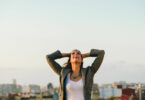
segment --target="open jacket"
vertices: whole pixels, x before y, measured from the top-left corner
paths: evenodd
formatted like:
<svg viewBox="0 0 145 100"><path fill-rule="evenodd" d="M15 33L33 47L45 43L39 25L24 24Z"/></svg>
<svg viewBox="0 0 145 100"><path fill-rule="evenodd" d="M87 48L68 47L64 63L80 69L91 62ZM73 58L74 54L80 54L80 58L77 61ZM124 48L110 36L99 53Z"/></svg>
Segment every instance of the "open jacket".
<svg viewBox="0 0 145 100"><path fill-rule="evenodd" d="M83 88L84 92L84 100L91 100L91 94L93 82L93 78L95 73L96 73L100 66L103 60L105 52L103 51L105 50L91 49L90 53L90 57L96 57L94 61L91 66L89 66L85 68L81 68L81 72L82 76L84 89ZM54 71L55 72L59 75L60 75L60 79L59 94L59 100L66 100L65 82L67 75L71 70L71 69L63 67L60 66L55 60L55 59L62 58L61 52L58 50L46 56L47 61L50 66Z"/></svg>

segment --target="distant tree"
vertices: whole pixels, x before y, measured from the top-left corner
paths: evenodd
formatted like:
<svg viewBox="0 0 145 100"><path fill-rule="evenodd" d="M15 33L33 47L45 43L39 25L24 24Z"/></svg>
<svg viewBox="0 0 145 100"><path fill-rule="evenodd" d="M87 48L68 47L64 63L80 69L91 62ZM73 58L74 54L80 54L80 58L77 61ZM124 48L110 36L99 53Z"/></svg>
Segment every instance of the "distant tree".
<svg viewBox="0 0 145 100"><path fill-rule="evenodd" d="M49 89L52 90L53 88L53 84L52 83L48 83L47 87L48 91Z"/></svg>
<svg viewBox="0 0 145 100"><path fill-rule="evenodd" d="M113 97L111 97L106 100L115 100L115 98Z"/></svg>

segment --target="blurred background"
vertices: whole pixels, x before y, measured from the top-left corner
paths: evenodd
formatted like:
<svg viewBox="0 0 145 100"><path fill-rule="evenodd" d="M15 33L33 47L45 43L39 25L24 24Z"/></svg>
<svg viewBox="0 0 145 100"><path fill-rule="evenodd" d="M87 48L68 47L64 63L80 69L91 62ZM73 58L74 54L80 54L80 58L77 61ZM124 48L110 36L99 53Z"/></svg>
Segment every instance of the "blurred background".
<svg viewBox="0 0 145 100"><path fill-rule="evenodd" d="M46 55L51 53L59 49L62 53L67 53L72 51L74 49L79 49L83 53L89 52L92 48L105 50L105 55L104 60L99 70L95 75L94 80L94 85L98 94L98 99L105 99L109 98L114 99L114 97L120 97L124 94L129 97L137 95L143 100L144 89L139 88L144 87L145 83L144 75L145 71L145 52L145 9L145 0L104 0L100 1L94 0L75 0L71 1L65 0L52 0L54 1L46 0L41 1L39 0L0 0L0 96L5 97L9 95L9 94L13 95L16 93L21 93L21 95L23 91L23 96L30 97L30 91L32 96L36 93L44 92L46 97L49 94L53 94L58 91L59 81L59 76L57 76L46 62ZM86 67L93 62L94 58L85 58L84 61L84 67ZM56 61L62 65L67 61L67 57L62 59L59 59ZM130 94L125 94L123 89L129 88L130 86L133 92L126 92ZM111 94L105 94L105 91L118 91L120 92L108 92ZM115 89L119 89L121 90L113 90ZM121 85L120 88L117 87ZM117 93L117 95L113 94Z"/></svg>

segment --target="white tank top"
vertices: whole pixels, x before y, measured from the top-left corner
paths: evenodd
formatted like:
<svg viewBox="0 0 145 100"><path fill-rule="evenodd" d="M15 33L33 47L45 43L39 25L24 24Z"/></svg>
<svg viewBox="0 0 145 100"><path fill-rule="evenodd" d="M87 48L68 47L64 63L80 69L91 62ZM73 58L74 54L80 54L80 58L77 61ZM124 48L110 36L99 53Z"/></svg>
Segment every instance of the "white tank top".
<svg viewBox="0 0 145 100"><path fill-rule="evenodd" d="M70 72L67 76L66 88L66 92L67 100L84 100L83 89L83 82L82 78L78 81L75 82L75 81L70 80Z"/></svg>

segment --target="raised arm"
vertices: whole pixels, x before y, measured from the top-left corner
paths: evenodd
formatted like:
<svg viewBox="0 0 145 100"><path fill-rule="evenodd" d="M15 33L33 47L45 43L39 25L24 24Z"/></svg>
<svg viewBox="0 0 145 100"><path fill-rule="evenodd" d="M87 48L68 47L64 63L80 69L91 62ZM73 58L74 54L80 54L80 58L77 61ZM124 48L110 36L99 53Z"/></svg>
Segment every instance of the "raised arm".
<svg viewBox="0 0 145 100"><path fill-rule="evenodd" d="M63 57L68 57L69 55L69 53L62 53L58 50L48 55L46 55L46 57L47 61L50 66L54 71L55 72L56 72L59 76L62 68L55 60Z"/></svg>
<svg viewBox="0 0 145 100"><path fill-rule="evenodd" d="M91 48L90 55L92 57L96 57L94 61L91 66L92 71L95 73L96 73L102 63L104 56L105 53L104 50L92 49Z"/></svg>
<svg viewBox="0 0 145 100"><path fill-rule="evenodd" d="M82 58L89 57L96 57L90 68L91 68L92 72L95 73L96 73L100 66L103 60L105 52L103 51L105 50L91 49L90 53L88 53L81 55L84 57Z"/></svg>

